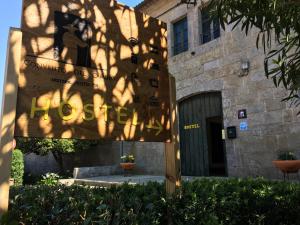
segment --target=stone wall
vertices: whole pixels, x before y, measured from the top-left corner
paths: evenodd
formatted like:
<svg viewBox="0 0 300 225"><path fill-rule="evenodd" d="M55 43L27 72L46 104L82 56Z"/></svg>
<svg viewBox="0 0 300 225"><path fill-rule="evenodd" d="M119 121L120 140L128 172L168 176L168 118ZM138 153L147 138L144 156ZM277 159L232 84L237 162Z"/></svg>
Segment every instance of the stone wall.
<svg viewBox="0 0 300 225"><path fill-rule="evenodd" d="M60 171L59 166L56 162L52 154L52 153L45 156L40 156L33 153L29 153L31 154L26 154L24 157L24 166L25 174L28 175L38 176L43 175L50 172L57 173Z"/></svg>
<svg viewBox="0 0 300 225"><path fill-rule="evenodd" d="M164 144L162 143L157 143L151 142L153 143L147 142L148 143L138 142L124 142L124 154L133 154L136 158L136 166L135 173L139 174L150 175L164 175L165 173L165 165Z"/></svg>
<svg viewBox="0 0 300 225"><path fill-rule="evenodd" d="M98 170L93 167L103 167L99 171L107 171L113 168L112 174L121 173L121 168L118 169L120 161L120 156L122 155L121 142L104 142L91 149L80 152L63 155L63 160L64 170L72 173L74 168L83 167L90 168L90 171ZM164 153L162 144L152 143L144 143L124 142L123 147L123 154L134 154L136 158L136 168L134 173L139 174L160 175L164 175ZM51 152L45 156L40 156L33 153L25 155L25 173L37 176L52 172L57 173L60 169ZM94 172L85 177L93 177Z"/></svg>
<svg viewBox="0 0 300 225"><path fill-rule="evenodd" d="M120 144L117 142L103 142L97 146L85 151L73 153L65 154L63 156L63 168L65 172L72 173L75 167L92 167L103 166L118 165L120 160ZM42 175L49 172L59 172L60 168L58 164L51 153L45 156L40 156L33 153L25 155L25 173L35 175Z"/></svg>
<svg viewBox="0 0 300 225"><path fill-rule="evenodd" d="M238 29L231 31L231 27L227 27L225 31L221 31L221 37L201 46L199 36L199 10L205 1L198 1L198 6L188 8L184 4L167 11L179 1L155 1L139 9L168 23L169 59L169 71L176 79L178 101L196 94L213 91L221 91L223 100L224 127L237 126L238 130L238 138L234 140L226 140L226 151L229 176L262 176L270 178L282 178L281 174L272 166L272 160L276 159L279 151L286 150L295 151L300 158L300 117L296 115L299 110L280 100L288 94L281 88L275 88L272 81L265 78L263 65L264 57L263 52L256 49L256 31L252 30L248 36ZM172 23L185 16L188 18L189 40L189 50L176 56L172 56ZM239 125L242 120L238 120L237 112L241 109L247 109L249 130L244 132L239 131ZM250 60L250 71L248 76L240 77L242 60Z"/></svg>

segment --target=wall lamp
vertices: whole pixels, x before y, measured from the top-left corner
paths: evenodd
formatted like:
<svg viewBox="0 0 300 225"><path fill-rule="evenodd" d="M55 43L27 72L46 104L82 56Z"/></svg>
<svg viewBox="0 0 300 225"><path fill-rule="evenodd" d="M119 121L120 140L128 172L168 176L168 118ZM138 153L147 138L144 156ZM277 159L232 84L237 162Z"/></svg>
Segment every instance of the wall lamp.
<svg viewBox="0 0 300 225"><path fill-rule="evenodd" d="M239 76L241 77L246 76L249 74L250 68L250 63L248 59L246 60L242 60L241 63L241 72Z"/></svg>

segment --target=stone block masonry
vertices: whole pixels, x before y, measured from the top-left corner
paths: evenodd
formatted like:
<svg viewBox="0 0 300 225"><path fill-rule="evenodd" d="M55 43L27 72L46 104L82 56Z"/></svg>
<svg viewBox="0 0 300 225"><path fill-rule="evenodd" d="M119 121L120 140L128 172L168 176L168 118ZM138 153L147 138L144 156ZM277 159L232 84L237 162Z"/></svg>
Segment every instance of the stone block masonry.
<svg viewBox="0 0 300 225"><path fill-rule="evenodd" d="M281 174L272 166L272 160L276 159L279 152L287 150L293 151L300 157L300 118L297 114L300 110L292 107L287 103L280 100L288 94L283 88L275 88L272 81L265 78L263 65L264 53L256 48L256 37L257 33L254 28L247 37L239 28L232 31L229 26L225 31L221 30L221 37L205 44L200 44L200 35L201 30L200 19L200 9L206 1L199 1L197 6L188 8L184 5L180 5L170 10L177 2L176 0L158 1L153 0L151 3L141 6L140 10L152 16L157 16L168 25L169 59L169 71L176 79L178 101L193 95L219 90L222 94L224 127L236 126L238 131L238 138L234 140L226 139L226 154L228 175L237 177L262 176L269 178L282 178ZM173 31L173 23L186 16L188 21L188 28L189 50L175 56L172 55ZM250 63L250 70L248 76L240 77L241 69L241 61L247 59ZM239 120L237 112L242 109L247 109L248 116L247 120ZM243 121L248 121L248 131L239 131L239 124Z"/></svg>

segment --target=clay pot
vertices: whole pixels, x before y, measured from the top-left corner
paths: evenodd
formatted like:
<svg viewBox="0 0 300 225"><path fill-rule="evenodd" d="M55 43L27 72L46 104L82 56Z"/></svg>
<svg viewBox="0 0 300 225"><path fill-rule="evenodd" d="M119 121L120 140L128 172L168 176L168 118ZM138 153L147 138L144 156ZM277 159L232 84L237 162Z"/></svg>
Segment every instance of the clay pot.
<svg viewBox="0 0 300 225"><path fill-rule="evenodd" d="M121 167L125 170L133 170L135 166L135 163L120 163Z"/></svg>
<svg viewBox="0 0 300 225"><path fill-rule="evenodd" d="M284 173L297 173L300 169L300 160L276 160L272 162L274 163L273 164Z"/></svg>

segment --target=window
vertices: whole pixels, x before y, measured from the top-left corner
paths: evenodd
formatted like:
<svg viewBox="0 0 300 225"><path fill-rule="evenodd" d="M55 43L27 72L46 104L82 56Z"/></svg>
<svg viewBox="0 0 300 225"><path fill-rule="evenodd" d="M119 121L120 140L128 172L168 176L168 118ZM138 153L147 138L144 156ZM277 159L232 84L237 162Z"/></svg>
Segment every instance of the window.
<svg viewBox="0 0 300 225"><path fill-rule="evenodd" d="M220 37L220 26L219 21L217 18L211 19L207 10L208 9L205 9L201 11L201 19L200 23L201 27L200 38L201 43L204 44Z"/></svg>
<svg viewBox="0 0 300 225"><path fill-rule="evenodd" d="M174 42L173 51L174 55L175 55L179 54L188 50L188 33L187 18L185 18L173 24L174 36Z"/></svg>

